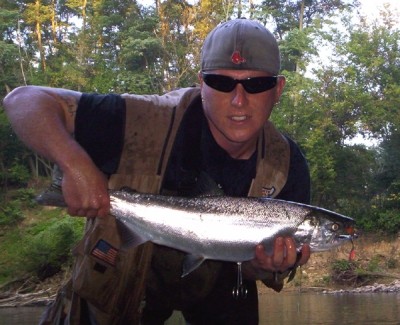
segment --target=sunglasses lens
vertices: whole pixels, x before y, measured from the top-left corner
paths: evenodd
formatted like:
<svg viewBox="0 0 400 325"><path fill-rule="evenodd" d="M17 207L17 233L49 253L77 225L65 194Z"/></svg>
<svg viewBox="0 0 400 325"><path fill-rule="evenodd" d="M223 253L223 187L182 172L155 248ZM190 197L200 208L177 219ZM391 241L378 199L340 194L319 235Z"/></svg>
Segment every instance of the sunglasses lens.
<svg viewBox="0 0 400 325"><path fill-rule="evenodd" d="M209 74L203 73L203 79L206 84L210 87L216 90L223 92L229 92L233 91L237 84L241 83L246 91L247 92L253 94L263 92L267 90L271 89L275 87L277 83L277 76L257 77L240 80L234 79L230 77L222 75L213 74Z"/></svg>
<svg viewBox="0 0 400 325"><path fill-rule="evenodd" d="M277 82L277 77L254 77L256 78L251 78L240 81L247 92L253 94L263 92L267 90L271 89L275 87Z"/></svg>
<svg viewBox="0 0 400 325"><path fill-rule="evenodd" d="M206 84L210 87L219 91L224 92L230 92L235 88L236 84L235 80L229 77L221 75L211 74L203 74L203 79Z"/></svg>

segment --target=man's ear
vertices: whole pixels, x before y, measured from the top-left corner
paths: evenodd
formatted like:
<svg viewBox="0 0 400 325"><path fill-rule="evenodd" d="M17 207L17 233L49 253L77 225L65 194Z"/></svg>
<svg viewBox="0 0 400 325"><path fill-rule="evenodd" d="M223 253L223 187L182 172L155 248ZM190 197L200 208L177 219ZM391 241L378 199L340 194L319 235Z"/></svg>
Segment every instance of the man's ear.
<svg viewBox="0 0 400 325"><path fill-rule="evenodd" d="M281 75L278 76L277 85L277 95L279 96L278 101L282 94L285 87L286 81L286 80L285 76Z"/></svg>
<svg viewBox="0 0 400 325"><path fill-rule="evenodd" d="M276 97L274 105L278 104L280 100L282 94L285 87L286 82L286 78L282 75L279 75L277 80L277 84L275 88L275 93Z"/></svg>

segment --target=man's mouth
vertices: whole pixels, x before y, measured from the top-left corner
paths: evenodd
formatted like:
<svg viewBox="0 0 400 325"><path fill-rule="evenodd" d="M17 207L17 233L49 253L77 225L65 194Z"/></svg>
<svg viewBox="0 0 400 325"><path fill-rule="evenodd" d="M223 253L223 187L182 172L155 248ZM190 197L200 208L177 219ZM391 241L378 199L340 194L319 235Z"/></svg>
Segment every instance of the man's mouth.
<svg viewBox="0 0 400 325"><path fill-rule="evenodd" d="M249 118L248 116L244 115L240 116L231 116L230 118L234 121L240 122L245 120Z"/></svg>

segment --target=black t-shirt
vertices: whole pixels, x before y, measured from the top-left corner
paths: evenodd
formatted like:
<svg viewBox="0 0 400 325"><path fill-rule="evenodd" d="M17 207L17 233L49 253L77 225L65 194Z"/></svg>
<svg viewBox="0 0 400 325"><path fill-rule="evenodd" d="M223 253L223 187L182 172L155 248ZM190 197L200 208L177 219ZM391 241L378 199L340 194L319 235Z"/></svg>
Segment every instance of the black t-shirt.
<svg viewBox="0 0 400 325"><path fill-rule="evenodd" d="M164 178L162 186L163 190L181 195L186 195L197 193L195 189L204 186L196 182L200 179L204 179L199 175L207 175L224 194L232 196L246 196L256 172L257 151L253 154L251 158L246 160L235 159L229 156L215 141L210 131L202 109L200 96L190 104L179 128ZM107 95L83 94L79 103L75 123L75 138L89 154L97 166L105 173L109 175L114 173L117 169L123 146L125 123L125 100L118 95ZM310 180L308 168L305 158L298 147L291 139L287 138L290 145L290 164L287 183L276 198L304 203L310 203Z"/></svg>

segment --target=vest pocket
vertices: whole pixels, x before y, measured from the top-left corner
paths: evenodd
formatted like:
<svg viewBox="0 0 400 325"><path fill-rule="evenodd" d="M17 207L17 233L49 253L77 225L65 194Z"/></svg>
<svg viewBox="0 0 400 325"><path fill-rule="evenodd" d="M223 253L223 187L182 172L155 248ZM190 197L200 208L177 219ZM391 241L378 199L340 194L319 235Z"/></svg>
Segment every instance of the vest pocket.
<svg viewBox="0 0 400 325"><path fill-rule="evenodd" d="M83 240L74 251L76 259L72 276L72 285L73 291L88 302L106 313L112 313L115 307L117 298L117 293L115 289L118 287L118 272L115 266L118 258L118 250L105 240L101 238L92 244L89 250L84 251L81 247L85 244Z"/></svg>

